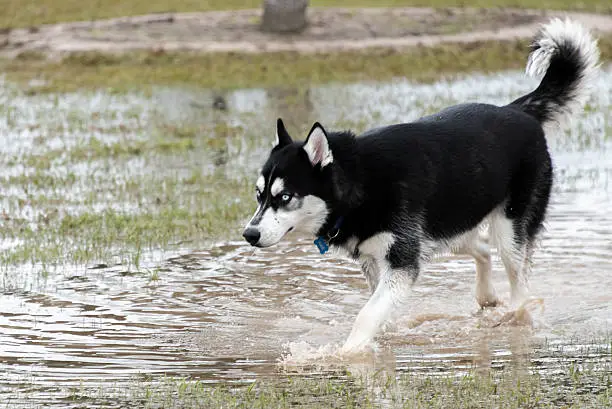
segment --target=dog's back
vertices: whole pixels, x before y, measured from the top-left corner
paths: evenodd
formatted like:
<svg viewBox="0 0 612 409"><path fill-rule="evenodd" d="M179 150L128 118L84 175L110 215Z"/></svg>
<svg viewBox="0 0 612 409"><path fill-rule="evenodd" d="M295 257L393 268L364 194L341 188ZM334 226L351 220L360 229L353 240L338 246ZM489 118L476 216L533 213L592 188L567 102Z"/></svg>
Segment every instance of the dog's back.
<svg viewBox="0 0 612 409"><path fill-rule="evenodd" d="M533 117L514 107L500 107L484 104L461 104L411 123L394 125L373 130L357 138L360 166L365 182L364 189L372 200L380 199L382 208L373 210L406 218L406 212L423 219L425 232L431 239L444 239L475 227L489 213L506 201L516 216L524 213L527 207L523 197L531 190L546 183L551 173L551 164L541 124ZM373 206L368 206L364 213L371 211ZM330 137L333 150L334 138Z"/></svg>

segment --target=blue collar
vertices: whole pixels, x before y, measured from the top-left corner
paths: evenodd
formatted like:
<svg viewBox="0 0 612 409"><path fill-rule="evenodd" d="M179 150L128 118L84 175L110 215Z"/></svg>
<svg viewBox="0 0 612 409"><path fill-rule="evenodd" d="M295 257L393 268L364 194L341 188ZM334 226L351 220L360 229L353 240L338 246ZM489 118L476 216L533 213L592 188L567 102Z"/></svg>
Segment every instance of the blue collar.
<svg viewBox="0 0 612 409"><path fill-rule="evenodd" d="M340 227L345 217L341 216L337 220L333 228L327 233L326 237L322 235L318 237L314 242L320 253L321 254L325 254L329 249L329 241L338 236L340 231Z"/></svg>

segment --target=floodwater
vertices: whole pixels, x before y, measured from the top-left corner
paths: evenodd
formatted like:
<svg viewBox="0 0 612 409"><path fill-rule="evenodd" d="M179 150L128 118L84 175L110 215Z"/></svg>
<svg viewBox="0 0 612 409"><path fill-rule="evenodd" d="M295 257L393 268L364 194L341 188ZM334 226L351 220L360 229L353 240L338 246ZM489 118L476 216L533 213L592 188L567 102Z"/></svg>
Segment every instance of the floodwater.
<svg viewBox="0 0 612 409"><path fill-rule="evenodd" d="M612 69L604 70L588 109L573 122L568 131L548 136L555 164L555 185L546 228L535 256L531 284L530 320L515 325L502 320L509 307L480 312L474 299L474 263L467 257L444 257L424 269L406 303L369 353L342 363L335 353L348 334L355 316L367 300L368 290L357 265L339 254L319 255L310 239L294 236L270 249L254 249L239 241L219 242L203 248L184 247L168 252L143 255L143 268L157 268L160 279L152 281L148 275L129 273L123 265L99 266L62 266L43 278L35 266L6 267L0 275L0 403L67 405L71 389L80 385L118 387L136 377L161 375L190 377L212 383L245 382L279 373L321 373L344 365L356 370L420 371L434 374L474 367L519 367L540 359L540 369L554 368L555 357L541 357L538 352L543 342L573 347L609 339L612 320L612 75ZM477 75L423 86L406 81L315 87L288 107L270 102L273 93L262 90L237 91L226 95L231 115L225 120L262 130L254 148L231 152L224 166L254 173L270 146L275 115L278 111L306 122L315 118L328 125L354 123L361 127L411 120L447 105L462 101L507 102L534 86L535 82L514 72L488 76ZM88 97L119 113L139 105L162 104L169 119L179 121L190 114L193 99L206 100L211 94L162 88L149 97L129 95L122 105L115 96L77 94L61 97L87 108ZM494 262L494 282L499 296L507 302L510 290L499 260ZM1 149L24 149L14 144L28 144L28 134L1 136L16 143ZM16 111L42 97L18 96L13 101ZM151 114L147 108L135 116L146 122ZM2 249L12 246L13 242L2 242ZM58 112L47 114L52 122Z"/></svg>

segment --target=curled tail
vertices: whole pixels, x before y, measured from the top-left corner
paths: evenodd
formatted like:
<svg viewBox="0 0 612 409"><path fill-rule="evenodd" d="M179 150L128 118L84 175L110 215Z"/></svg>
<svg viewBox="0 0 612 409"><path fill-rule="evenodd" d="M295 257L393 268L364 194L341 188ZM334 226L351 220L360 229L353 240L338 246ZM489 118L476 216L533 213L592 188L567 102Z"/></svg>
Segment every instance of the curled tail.
<svg viewBox="0 0 612 409"><path fill-rule="evenodd" d="M531 76L544 75L540 85L532 92L514 101L510 105L517 106L523 111L538 119L543 126L555 123L559 123L578 112L583 106L587 99L598 69L599 53L597 42L585 28L569 19L563 20L557 18L546 24L535 38L526 68L527 74Z"/></svg>

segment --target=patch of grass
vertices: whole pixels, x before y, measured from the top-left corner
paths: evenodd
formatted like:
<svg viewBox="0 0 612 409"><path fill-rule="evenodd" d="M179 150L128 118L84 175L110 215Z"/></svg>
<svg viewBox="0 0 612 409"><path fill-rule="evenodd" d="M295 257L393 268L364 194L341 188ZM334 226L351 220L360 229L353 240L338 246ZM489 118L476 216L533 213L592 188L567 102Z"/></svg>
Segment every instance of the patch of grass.
<svg viewBox="0 0 612 409"><path fill-rule="evenodd" d="M42 153L35 153L5 158L7 164L11 166L18 164L34 169L39 173L15 175L0 181L0 187L4 184L19 183L26 178L36 185L47 183L46 177L43 171L54 165L65 165L85 161L115 159L138 156L161 154L180 154L196 149L196 137L203 131L199 128L194 126L168 125L162 125L155 130L156 137L147 139L127 139L116 142L106 142L96 137L91 137L85 142L80 143L69 149L60 148L47 150ZM204 139L205 146L220 148L225 142L224 137L213 137ZM105 128L103 132L112 132L112 129Z"/></svg>
<svg viewBox="0 0 612 409"><path fill-rule="evenodd" d="M222 53L216 54L171 53L160 54L145 52L136 52L110 58L94 53L75 54L59 62L8 60L0 61L0 67L9 79L26 85L33 79L44 79L47 83L42 91L73 91L83 89L108 88L119 91L137 88L148 88L151 84L164 85L194 85L206 88L229 89L262 86L306 86L319 83L376 80L384 80L396 77L405 77L418 81L432 81L444 75L473 71L491 72L503 69L515 69L524 67L528 53L528 41L492 41L467 44L445 44L432 47L419 46L400 51L387 49L308 55L287 52L279 53L253 54ZM603 60L612 60L612 34L599 39ZM91 60L97 60L93 66ZM378 63L372 64L374 58Z"/></svg>
<svg viewBox="0 0 612 409"><path fill-rule="evenodd" d="M150 270L149 273L149 281L152 282L156 282L160 280L159 271L159 269L155 268L157 269Z"/></svg>
<svg viewBox="0 0 612 409"><path fill-rule="evenodd" d="M108 402L137 402L147 407L182 408L212 407L219 408L366 408L384 407L389 408L557 408L611 407L612 399L610 389L612 378L609 358L611 351L605 346L598 345L596 354L584 355L579 359L565 358L551 368L532 367L506 369L499 371L471 369L462 374L454 371L435 376L419 373L405 373L396 378L380 372L365 377L353 375L345 370L325 377L311 378L284 376L260 380L245 386L220 386L212 387L200 381L186 378L166 378L136 382L128 388L108 388L96 391L89 391L84 388L71 390L71 398L83 402L101 403ZM554 360L559 359L559 352L553 352Z"/></svg>
<svg viewBox="0 0 612 409"><path fill-rule="evenodd" d="M184 190L179 179L169 176L159 179L146 178L134 181L123 192L115 193L115 198L119 200L122 194L131 197L148 197L151 203L142 203L137 211L131 212L110 207L101 211L89 210L78 212L43 215L35 225L24 219L13 219L5 221L1 238L19 239L20 243L0 253L0 265L11 265L23 263L47 264L107 262L116 257L122 258L127 255L130 264L137 266L142 249L167 248L177 241L194 241L202 243L214 237L236 237L239 231L238 223L252 208L250 180L227 179L220 175L199 176L197 181L191 180L187 187L196 183L200 190ZM151 190L157 191L158 196L153 196ZM32 183L26 179L23 184ZM218 195L223 190L224 196Z"/></svg>
<svg viewBox="0 0 612 409"><path fill-rule="evenodd" d="M257 8L261 7L262 0L178 0L171 2L163 0L100 0L83 2L79 0L32 0L25 2L18 0L0 0L0 8L3 12L0 18L0 27L23 27L68 21L101 19L115 17L164 12L185 12ZM562 9L585 10L603 12L612 10L612 6L608 0L585 0L578 2L563 0L450 0L383 0L379 1L369 0L311 0L310 4L314 7L385 7L390 6L465 7L516 7L546 9Z"/></svg>

